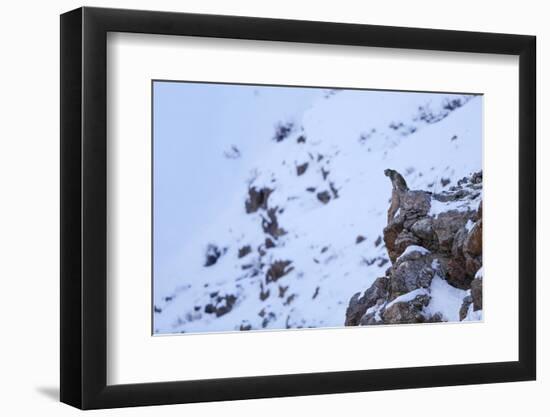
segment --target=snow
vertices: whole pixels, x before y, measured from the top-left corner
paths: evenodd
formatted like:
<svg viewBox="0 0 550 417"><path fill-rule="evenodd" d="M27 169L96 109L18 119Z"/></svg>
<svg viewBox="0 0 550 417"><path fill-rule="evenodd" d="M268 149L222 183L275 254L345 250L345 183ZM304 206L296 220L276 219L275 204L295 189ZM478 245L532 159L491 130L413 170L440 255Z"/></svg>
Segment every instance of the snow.
<svg viewBox="0 0 550 417"><path fill-rule="evenodd" d="M482 279L483 277L483 267L482 267L476 272L475 277L477 279Z"/></svg>
<svg viewBox="0 0 550 417"><path fill-rule="evenodd" d="M472 230L475 225L475 223L470 219L469 218L465 226L466 229L469 233Z"/></svg>
<svg viewBox="0 0 550 417"><path fill-rule="evenodd" d="M382 319L380 315L381 310L385 307L385 306L385 303L377 304L367 309L363 316L364 317L372 313L374 313L374 319L377 321L381 321Z"/></svg>
<svg viewBox="0 0 550 417"><path fill-rule="evenodd" d="M469 200L461 200L455 201L443 202L433 199L431 201L431 205L430 210L428 214L431 216L437 217L440 213L454 210L462 212L467 211L474 211L478 209L481 199L481 195L476 198Z"/></svg>
<svg viewBox="0 0 550 417"><path fill-rule="evenodd" d="M422 255L426 255L431 253L429 250L421 246L415 245L409 245L405 250L397 259L396 262L405 257L413 253L419 253Z"/></svg>
<svg viewBox="0 0 550 417"><path fill-rule="evenodd" d="M467 314L463 321L479 321L483 320L483 310L479 310L475 311L473 309L473 304L470 304L469 308L468 309Z"/></svg>
<svg viewBox="0 0 550 417"><path fill-rule="evenodd" d="M475 96L434 124L419 119L419 108L428 105L438 116L444 102L462 95L263 87L181 83L155 83L154 206L154 306L154 333L236 331L244 322L254 329L295 327L343 326L349 300L353 294L364 291L390 266L385 246L373 244L386 225L391 186L383 171L390 167L402 173L411 189L441 191L441 177L454 182L481 169L481 96ZM265 245L266 235L261 227L262 211L246 214L244 207L249 187L274 189L269 198L269 207L277 207L278 225L288 232L259 260L258 247ZM238 297L230 312L219 317L204 313L204 306L215 302L215 294L232 294ZM291 260L293 269L276 282L267 284L264 277L269 265L278 260ZM213 266L205 267L205 253L210 243L225 251ZM277 123L293 123L289 135L278 143L274 138ZM456 293L437 284L435 291L455 306ZM326 190L332 198L325 205L316 195ZM248 244L253 252L239 259L238 250ZM433 201L434 215L449 208ZM303 175L297 176L296 167L307 162L308 166ZM440 306L448 316L454 318L442 299ZM271 293L265 300L260 299L260 291ZM367 239L356 245L358 235Z"/></svg>
<svg viewBox="0 0 550 417"><path fill-rule="evenodd" d="M436 274L433 279L430 288L431 299L429 304L425 307L424 312L430 315L437 313L441 313L444 321L455 322L460 321L459 312L464 299L468 294L468 290L462 290L449 285L446 281Z"/></svg>

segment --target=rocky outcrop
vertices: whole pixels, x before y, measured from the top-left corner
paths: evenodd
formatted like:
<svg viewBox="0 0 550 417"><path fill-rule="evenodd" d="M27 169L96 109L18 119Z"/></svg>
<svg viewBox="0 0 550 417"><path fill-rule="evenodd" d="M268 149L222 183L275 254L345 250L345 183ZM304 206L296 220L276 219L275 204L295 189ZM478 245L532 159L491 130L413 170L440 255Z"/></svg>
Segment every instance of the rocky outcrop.
<svg viewBox="0 0 550 417"><path fill-rule="evenodd" d="M430 308L432 279L437 275L453 287L469 291L457 313L461 320L467 317L470 310L477 311L482 310L482 279L476 276L482 265L482 216L481 199L482 173L480 172L460 180L446 192L435 194L420 190L407 190L400 195L399 208L383 232L383 239L392 264L385 276L377 279L363 294L357 293L351 298L346 313L345 325L363 325L431 322L448 320L444 315Z"/></svg>
<svg viewBox="0 0 550 417"><path fill-rule="evenodd" d="M279 226L277 215L277 207L274 208L269 208L266 212L266 216L262 220L262 225L263 231L267 234L271 235L272 237L276 239L287 233L283 228Z"/></svg>
<svg viewBox="0 0 550 417"><path fill-rule="evenodd" d="M266 283L275 282L293 270L294 268L290 266L292 262L287 260L283 261L278 260L271 264L266 274Z"/></svg>
<svg viewBox="0 0 550 417"><path fill-rule="evenodd" d="M245 202L246 213L250 214L255 212L261 209L267 209L268 199L273 190L267 187L259 189L252 187L248 190L249 197Z"/></svg>
<svg viewBox="0 0 550 417"><path fill-rule="evenodd" d="M477 311L482 309L482 280L481 278L477 278L473 280L471 287L471 295L473 306L473 311Z"/></svg>
<svg viewBox="0 0 550 417"><path fill-rule="evenodd" d="M346 314L345 326L359 325L362 318L369 309L377 304L378 300L386 300L388 296L388 287L389 280L385 276L380 278L376 279L372 286L365 292L363 296L359 293L355 294L350 301Z"/></svg>
<svg viewBox="0 0 550 417"><path fill-rule="evenodd" d="M206 249L204 266L209 267L217 263L218 259L224 254L226 253L226 248L220 248L216 245L212 244L209 244Z"/></svg>
<svg viewBox="0 0 550 417"><path fill-rule="evenodd" d="M422 312L424 307L428 305L430 301L430 296L424 293L417 295L411 300L400 302L396 302L386 307L382 315L382 321L386 324L415 323L421 323L427 320L426 319Z"/></svg>
<svg viewBox="0 0 550 417"><path fill-rule="evenodd" d="M218 292L211 295L212 302L206 305L203 311L208 314L213 314L217 317L224 315L231 311L233 307L237 301L237 298L234 294L218 295Z"/></svg>

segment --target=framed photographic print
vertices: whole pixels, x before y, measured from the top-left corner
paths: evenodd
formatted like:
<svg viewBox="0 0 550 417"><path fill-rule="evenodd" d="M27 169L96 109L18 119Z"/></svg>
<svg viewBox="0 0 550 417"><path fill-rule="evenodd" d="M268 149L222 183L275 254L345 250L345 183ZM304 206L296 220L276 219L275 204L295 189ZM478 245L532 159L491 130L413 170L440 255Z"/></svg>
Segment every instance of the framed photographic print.
<svg viewBox="0 0 550 417"><path fill-rule="evenodd" d="M529 36L243 17L93 8L85 7L61 15L61 401L85 409L531 380L536 376L535 37Z"/></svg>

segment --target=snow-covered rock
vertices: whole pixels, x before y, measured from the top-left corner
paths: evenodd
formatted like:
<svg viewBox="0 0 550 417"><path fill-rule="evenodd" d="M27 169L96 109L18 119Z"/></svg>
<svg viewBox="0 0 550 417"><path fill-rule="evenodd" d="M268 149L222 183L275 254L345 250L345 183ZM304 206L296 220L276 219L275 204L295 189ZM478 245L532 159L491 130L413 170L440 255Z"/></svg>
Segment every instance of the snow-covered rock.
<svg viewBox="0 0 550 417"><path fill-rule="evenodd" d="M462 179L446 193L438 195L417 191L414 195L422 195L422 198L411 197L412 191L402 191L399 197L399 215L389 219L390 223L384 229L384 239L393 265L361 296L360 292L351 297L346 314L346 325L390 324L447 321L473 320L482 315L470 313L482 310L482 271L481 267L482 245L481 188L481 172ZM433 200L438 201L452 201L456 204L447 211L431 212L430 207ZM480 209L475 212L470 208L474 202Z"/></svg>

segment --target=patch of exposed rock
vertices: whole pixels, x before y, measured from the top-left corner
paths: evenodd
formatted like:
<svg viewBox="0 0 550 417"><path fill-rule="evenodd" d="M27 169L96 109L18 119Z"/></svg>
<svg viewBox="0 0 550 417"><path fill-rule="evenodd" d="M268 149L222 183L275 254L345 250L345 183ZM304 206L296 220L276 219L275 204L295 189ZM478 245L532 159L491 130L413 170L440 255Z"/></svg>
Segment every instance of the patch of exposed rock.
<svg viewBox="0 0 550 417"><path fill-rule="evenodd" d="M218 259L223 255L226 253L227 249L225 248L219 248L217 245L213 244L209 244L206 249L204 266L207 267L211 266L217 263Z"/></svg>
<svg viewBox="0 0 550 417"><path fill-rule="evenodd" d="M237 297L233 294L229 294L221 296L216 293L211 295L212 302L206 305L203 311L208 314L214 314L219 317L230 312L237 301Z"/></svg>
<svg viewBox="0 0 550 417"><path fill-rule="evenodd" d="M293 261L282 261L278 260L271 264L266 274L266 283L275 282L293 270L294 268L290 266Z"/></svg>
<svg viewBox="0 0 550 417"><path fill-rule="evenodd" d="M245 202L246 213L250 214L255 212L261 209L267 209L268 199L273 190L267 187L259 189L252 187L248 190L249 197Z"/></svg>
<svg viewBox="0 0 550 417"><path fill-rule="evenodd" d="M279 226L277 215L277 208L269 208L266 212L266 216L262 220L262 225L263 231L267 234L271 235L272 237L276 239L281 236L287 233L283 228Z"/></svg>

